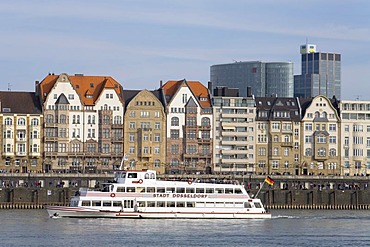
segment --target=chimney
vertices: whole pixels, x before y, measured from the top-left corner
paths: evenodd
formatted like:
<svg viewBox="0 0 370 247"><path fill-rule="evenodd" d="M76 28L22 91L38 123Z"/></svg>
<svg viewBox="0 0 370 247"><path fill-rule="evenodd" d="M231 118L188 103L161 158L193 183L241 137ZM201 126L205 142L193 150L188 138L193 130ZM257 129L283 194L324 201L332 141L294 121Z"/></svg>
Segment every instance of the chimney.
<svg viewBox="0 0 370 247"><path fill-rule="evenodd" d="M163 86L163 82L164 81L160 80L160 88L164 87Z"/></svg>
<svg viewBox="0 0 370 247"><path fill-rule="evenodd" d="M211 91L212 91L212 89L213 85L211 81L208 81L208 90Z"/></svg>
<svg viewBox="0 0 370 247"><path fill-rule="evenodd" d="M250 86L248 86L247 89L247 97L252 97L252 90Z"/></svg>

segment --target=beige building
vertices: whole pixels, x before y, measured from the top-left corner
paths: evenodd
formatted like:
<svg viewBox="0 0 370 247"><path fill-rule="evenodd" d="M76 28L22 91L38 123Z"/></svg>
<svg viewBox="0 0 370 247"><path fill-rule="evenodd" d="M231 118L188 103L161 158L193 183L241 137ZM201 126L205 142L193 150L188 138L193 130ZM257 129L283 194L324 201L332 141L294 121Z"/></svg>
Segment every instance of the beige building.
<svg viewBox="0 0 370 247"><path fill-rule="evenodd" d="M0 138L2 148L1 151L0 172L28 173L41 172L43 171L42 152L43 147L42 136L42 131L43 117L40 104L35 94L31 92L14 92L8 91L4 92L0 92L0 115L2 138Z"/></svg>
<svg viewBox="0 0 370 247"><path fill-rule="evenodd" d="M368 176L370 173L370 101L347 101L340 101L341 125L341 160L342 168L341 174L347 176Z"/></svg>
<svg viewBox="0 0 370 247"><path fill-rule="evenodd" d="M153 169L162 175L165 171L166 151L166 114L164 109L163 93L161 89L155 91L141 90L143 91L131 90L125 90L123 91L126 104L124 119L124 150L125 156L124 167L127 169Z"/></svg>
<svg viewBox="0 0 370 247"><path fill-rule="evenodd" d="M340 118L338 114L338 102L335 98L331 100L324 96L317 96L312 99L301 99L302 113L303 117L301 123L301 153L302 159L300 165L300 175L340 175L342 171L340 160L341 155L340 153L341 139L340 141L341 131Z"/></svg>
<svg viewBox="0 0 370 247"><path fill-rule="evenodd" d="M299 164L300 160L300 108L297 98L265 97L256 97L256 104L257 113L256 120L256 159L258 164L256 167L256 172L257 174L298 175Z"/></svg>

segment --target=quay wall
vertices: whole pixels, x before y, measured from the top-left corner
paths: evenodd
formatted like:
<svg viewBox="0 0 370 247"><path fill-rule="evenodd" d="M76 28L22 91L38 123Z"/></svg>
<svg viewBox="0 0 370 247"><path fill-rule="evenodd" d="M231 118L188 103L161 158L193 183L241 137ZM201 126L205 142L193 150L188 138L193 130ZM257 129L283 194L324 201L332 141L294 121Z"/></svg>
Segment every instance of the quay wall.
<svg viewBox="0 0 370 247"><path fill-rule="evenodd" d="M210 182L220 180L238 181L244 185L252 197L258 193L257 197L260 198L267 209L370 209L370 200L369 177L341 177L289 176L273 177L275 183L272 187L263 183L265 176L243 176L187 175L180 176L170 175L161 175L159 179L181 179L186 180L191 179ZM71 198L80 187L88 187L93 188L99 184L113 180L113 174L18 174L14 175L8 174L0 174L0 209L39 209L44 207L44 205L68 205Z"/></svg>

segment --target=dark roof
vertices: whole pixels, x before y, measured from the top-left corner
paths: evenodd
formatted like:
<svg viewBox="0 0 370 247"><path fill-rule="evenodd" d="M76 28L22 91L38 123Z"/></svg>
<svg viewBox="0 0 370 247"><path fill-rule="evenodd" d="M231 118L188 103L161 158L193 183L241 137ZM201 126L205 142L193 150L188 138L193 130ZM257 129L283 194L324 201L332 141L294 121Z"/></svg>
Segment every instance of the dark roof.
<svg viewBox="0 0 370 247"><path fill-rule="evenodd" d="M301 118L300 113L300 108L299 103L296 98L292 97L256 97L257 120L277 120L284 121L288 120L295 121L300 121ZM260 116L258 112L267 112L267 115ZM283 114L285 113L289 113L289 116Z"/></svg>
<svg viewBox="0 0 370 247"><path fill-rule="evenodd" d="M123 90L123 96L125 104L125 110L127 106L132 99L143 90ZM158 90L148 91L152 93L153 93L156 98L161 102L164 108L165 108L165 101L163 97L163 94L162 89L156 89Z"/></svg>
<svg viewBox="0 0 370 247"><path fill-rule="evenodd" d="M42 110L39 98L38 98L34 92L24 92L4 91L0 91L0 97L1 107L0 111L3 113L9 113L32 114L42 114Z"/></svg>
<svg viewBox="0 0 370 247"><path fill-rule="evenodd" d="M57 104L69 104L69 102L65 95L64 94L63 92L58 98L56 102L54 103Z"/></svg>

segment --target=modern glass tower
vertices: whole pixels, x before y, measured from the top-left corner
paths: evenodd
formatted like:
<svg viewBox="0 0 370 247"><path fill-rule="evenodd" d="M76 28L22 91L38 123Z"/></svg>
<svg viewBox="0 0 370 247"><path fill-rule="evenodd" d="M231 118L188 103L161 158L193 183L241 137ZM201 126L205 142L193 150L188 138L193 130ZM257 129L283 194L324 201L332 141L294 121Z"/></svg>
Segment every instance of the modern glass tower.
<svg viewBox="0 0 370 247"><path fill-rule="evenodd" d="M238 62L227 64L212 65L210 69L210 79L214 88L224 86L232 88L239 88L240 96L245 98L247 95L247 87L251 87L253 94L257 97L262 97L274 95L280 97L293 97L294 90L293 87L294 82L293 73L293 63L289 62L271 62L252 61L248 62Z"/></svg>
<svg viewBox="0 0 370 247"><path fill-rule="evenodd" d="M314 97L318 95L323 95L331 98L334 96L339 100L341 97L341 55L337 53L321 52L316 52L316 45L310 44L301 45L301 75L294 75L294 97Z"/></svg>

